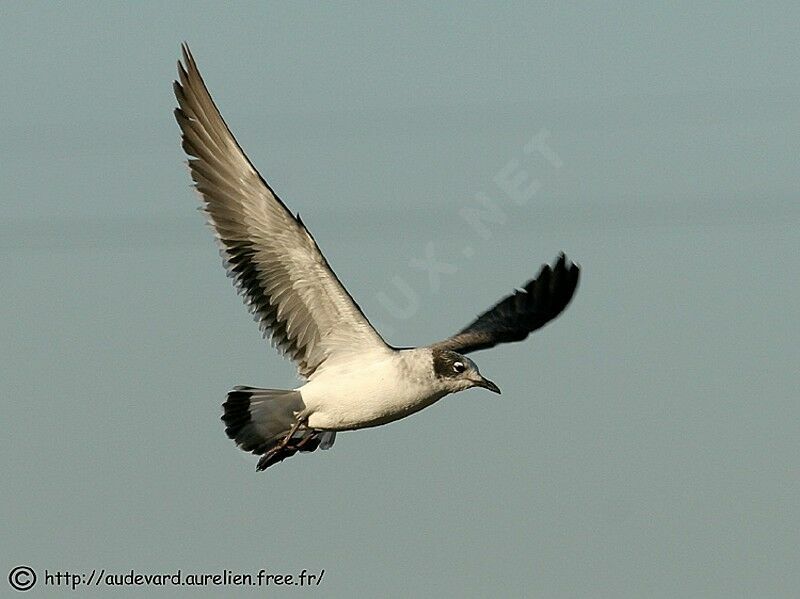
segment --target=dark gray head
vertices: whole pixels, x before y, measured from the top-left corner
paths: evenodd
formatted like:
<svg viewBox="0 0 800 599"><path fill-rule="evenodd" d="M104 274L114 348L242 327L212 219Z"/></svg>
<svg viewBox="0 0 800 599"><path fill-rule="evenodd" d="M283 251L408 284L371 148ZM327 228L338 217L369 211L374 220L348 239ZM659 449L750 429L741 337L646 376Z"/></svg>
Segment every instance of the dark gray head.
<svg viewBox="0 0 800 599"><path fill-rule="evenodd" d="M500 390L494 383L481 375L476 364L470 359L465 356L453 351L447 350L434 349L432 353L434 373L435 377L451 392L459 391L473 387L482 387L499 394Z"/></svg>

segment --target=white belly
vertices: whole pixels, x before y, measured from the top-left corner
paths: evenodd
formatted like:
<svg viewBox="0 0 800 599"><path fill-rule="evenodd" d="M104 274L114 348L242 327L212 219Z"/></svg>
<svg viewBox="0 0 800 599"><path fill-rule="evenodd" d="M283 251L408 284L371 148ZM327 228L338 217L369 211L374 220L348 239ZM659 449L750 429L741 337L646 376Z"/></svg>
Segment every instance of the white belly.
<svg viewBox="0 0 800 599"><path fill-rule="evenodd" d="M314 375L313 379L299 389L308 413L308 425L313 428L332 430L347 430L380 425L402 418L430 405L442 397L444 393L431 392L431 380L425 368L425 376L409 376L409 370L403 366L405 356L393 352L378 355L372 360L361 359L330 367Z"/></svg>

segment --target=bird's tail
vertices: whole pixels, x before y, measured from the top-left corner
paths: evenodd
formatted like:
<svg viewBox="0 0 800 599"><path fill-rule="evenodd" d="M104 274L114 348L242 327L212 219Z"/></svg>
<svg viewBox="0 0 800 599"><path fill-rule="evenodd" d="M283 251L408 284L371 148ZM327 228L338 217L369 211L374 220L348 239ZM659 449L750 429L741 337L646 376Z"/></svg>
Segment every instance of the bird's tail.
<svg viewBox="0 0 800 599"><path fill-rule="evenodd" d="M226 433L241 449L259 455L265 454L258 463L257 469L262 470L293 455L298 451L305 452L313 451L318 448L327 449L331 447L335 439L335 431L324 431L302 427L296 430L290 439L285 439L296 423L298 417L306 407L298 390L263 389L250 387L237 386L228 393L227 399L223 405L224 412L222 419L226 425Z"/></svg>

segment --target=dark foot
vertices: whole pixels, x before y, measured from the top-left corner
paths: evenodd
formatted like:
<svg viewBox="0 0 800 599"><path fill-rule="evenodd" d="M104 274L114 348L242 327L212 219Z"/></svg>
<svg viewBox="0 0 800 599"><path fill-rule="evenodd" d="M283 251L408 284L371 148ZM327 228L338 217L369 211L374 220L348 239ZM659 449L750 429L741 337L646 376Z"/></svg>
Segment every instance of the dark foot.
<svg viewBox="0 0 800 599"><path fill-rule="evenodd" d="M292 438L301 426L305 426L305 420L299 420L294 425L290 431L285 435L281 442L267 451L260 459L256 469L260 471L265 469L271 465L279 462L295 453L303 447L311 435L303 437L298 444L292 444Z"/></svg>

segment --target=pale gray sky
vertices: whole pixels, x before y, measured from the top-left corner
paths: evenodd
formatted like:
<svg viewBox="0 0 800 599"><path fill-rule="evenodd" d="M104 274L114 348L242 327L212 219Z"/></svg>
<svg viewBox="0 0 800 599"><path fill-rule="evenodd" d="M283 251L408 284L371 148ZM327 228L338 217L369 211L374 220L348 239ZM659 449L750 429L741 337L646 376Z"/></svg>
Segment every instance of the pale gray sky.
<svg viewBox="0 0 800 599"><path fill-rule="evenodd" d="M6 4L0 22L0 196L4 210L0 225L0 374L5 431L0 442L1 575L22 563L37 570L41 595L44 570L175 571L297 572L325 568L324 596L795 597L800 590L800 376L800 204L800 7L795 3L682 3L656 8L637 3L535 7L524 3L375 5L295 3ZM191 190L173 118L172 80L182 40L189 42L222 112L253 161L291 208L300 212L339 275L376 326L397 346L428 343L461 327L564 250L584 267L582 285L566 314L526 342L473 355L483 372L504 389L501 397L477 390L450 397L409 419L378 429L342 434L332 450L294 458L264 473L224 435L219 406L232 385L291 386L294 368L264 343L226 277ZM495 181L505 169L538 185L526 202L515 202ZM495 203L495 220L473 229L462 212L480 206L482 196ZM419 266L428 251L442 273L432 279ZM545 135L550 153L524 150L535 135ZM199 596L229 596L236 589L210 588ZM114 596L141 596L142 589L120 589Z"/></svg>

